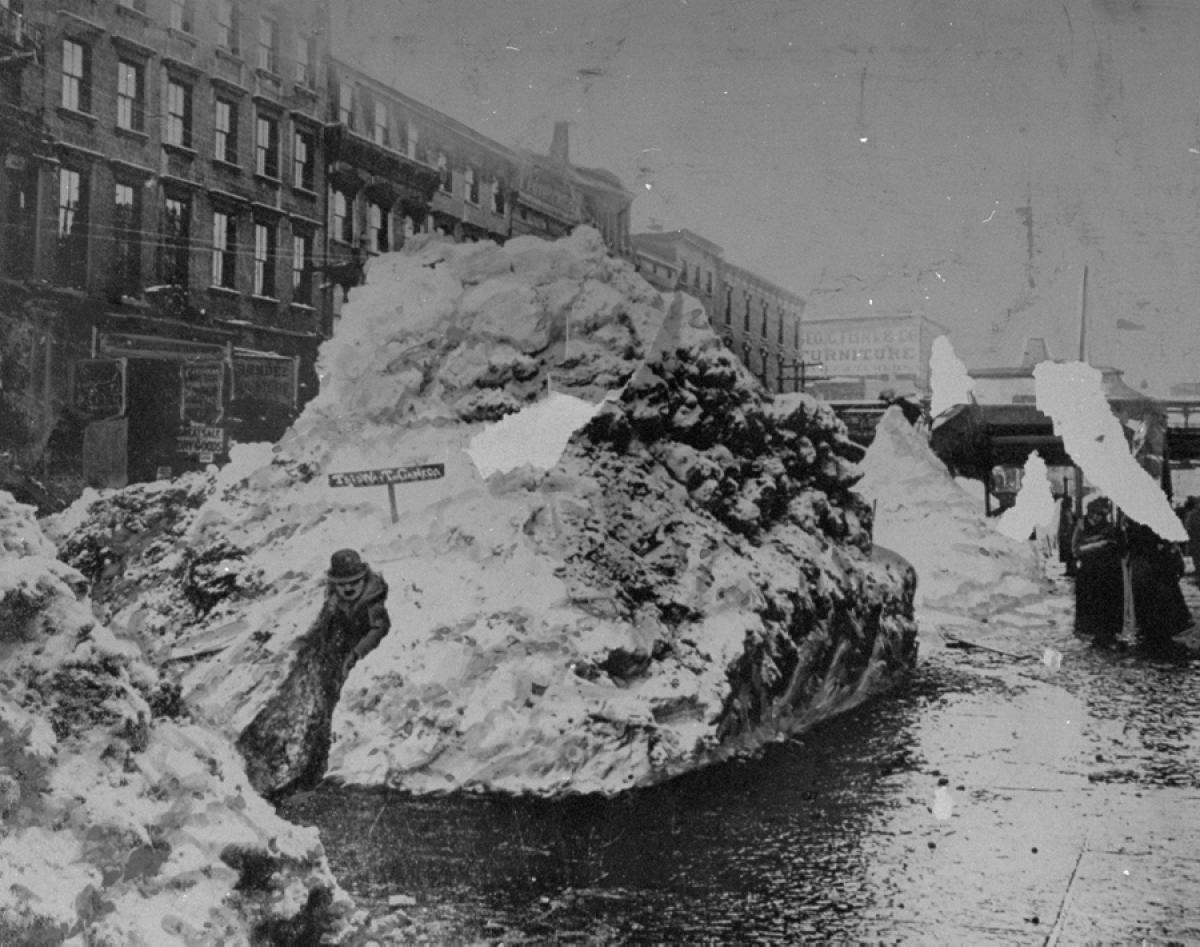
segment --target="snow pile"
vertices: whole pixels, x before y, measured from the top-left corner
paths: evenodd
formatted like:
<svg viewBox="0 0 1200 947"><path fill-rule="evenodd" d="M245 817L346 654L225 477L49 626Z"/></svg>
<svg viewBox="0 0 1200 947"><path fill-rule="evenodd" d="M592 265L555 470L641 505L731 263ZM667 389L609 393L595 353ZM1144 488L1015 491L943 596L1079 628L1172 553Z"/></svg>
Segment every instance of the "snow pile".
<svg viewBox="0 0 1200 947"><path fill-rule="evenodd" d="M0 892L0 943L20 943L189 944L314 936L349 906L330 875L316 831L284 823L248 785L241 760L226 739L188 720L180 708L178 691L143 660L137 646L96 623L81 595L84 576L54 558L54 550L27 508L0 491L0 665L0 862L5 868Z"/></svg>
<svg viewBox="0 0 1200 947"><path fill-rule="evenodd" d="M982 513L982 497L967 494L932 451L927 442L905 419L895 406L881 417L874 439L860 465L864 475L857 489L876 504L874 535L876 543L895 551L913 564L918 576L916 601L919 607L981 616L1014 601L1040 594L1046 588L1042 569L1032 544L1000 534Z"/></svg>
<svg viewBox="0 0 1200 947"><path fill-rule="evenodd" d="M170 486L146 485L97 501L62 539L65 550L101 545L111 516L134 520L122 577L102 580L93 593L112 621L150 638L181 669L184 699L198 713L236 738L285 679L322 605L324 570L337 547L356 547L388 583L392 631L349 675L334 716L329 775L345 781L427 791L474 788L535 792L614 791L659 780L805 726L885 687L915 659L911 573L893 560L871 557L870 510L856 494L845 429L828 408L803 395L772 401L714 335L696 301L677 295L671 307L624 262L608 258L596 232L583 228L563 241L516 238L503 246L425 241L374 261L367 285L356 289L321 357L323 389L266 463ZM397 485L395 524L385 487L333 487L329 473L439 464L445 476ZM512 457L497 449L492 423L523 440Z"/></svg>
<svg viewBox="0 0 1200 947"><path fill-rule="evenodd" d="M1104 395L1099 370L1081 362L1055 363L1046 361L1034 367L1037 407L1053 420L1055 430L1062 438L1066 451L1087 477L1128 516L1153 530L1164 539L1175 542L1187 542L1187 534L1158 483L1140 466L1131 452L1120 422L1113 413Z"/></svg>
<svg viewBox="0 0 1200 947"><path fill-rule="evenodd" d="M943 335L933 340L930 358L930 378L931 392L930 416L935 418L944 411L958 404L972 403L974 382L970 377L964 364L957 356L948 338Z"/></svg>
<svg viewBox="0 0 1200 947"><path fill-rule="evenodd" d="M1015 540L1025 540L1038 529L1047 530L1057 521L1059 509L1053 495L1045 461L1037 453L1031 453L1024 464L1022 482L1013 506L1001 514L995 528L1004 535Z"/></svg>

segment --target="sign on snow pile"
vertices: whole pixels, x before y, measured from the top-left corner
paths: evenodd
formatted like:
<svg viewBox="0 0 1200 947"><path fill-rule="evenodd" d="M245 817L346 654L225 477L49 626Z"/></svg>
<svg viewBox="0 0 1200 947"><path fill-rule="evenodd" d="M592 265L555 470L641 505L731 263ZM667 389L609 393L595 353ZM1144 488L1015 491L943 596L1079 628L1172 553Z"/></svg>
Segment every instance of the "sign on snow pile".
<svg viewBox="0 0 1200 947"><path fill-rule="evenodd" d="M664 779L809 725L888 686L915 659L911 569L872 557L871 507L857 495L844 428L828 408L805 396L774 402L717 339L695 300L656 293L625 262L609 258L597 233L584 227L557 243L519 237L504 246L428 241L375 260L321 353L322 390L276 449L241 447L220 473L129 489L70 512L59 525L64 550L86 562L117 515L134 522L132 545L118 578L101 578L93 593L114 624L141 635L180 676L183 700L195 715L237 738L279 690L320 612L330 552L352 546L387 580L391 632L350 674L333 715L328 775L337 780L418 791L611 792ZM384 485L333 487L329 474L438 465L444 476L395 484L395 517ZM259 789L278 792L294 774L259 768Z"/></svg>
<svg viewBox="0 0 1200 947"><path fill-rule="evenodd" d="M316 831L286 824L249 785L241 762L229 740L189 719L176 688L144 660L138 647L95 620L83 595L85 576L59 561L29 508L0 492L0 779L0 943L158 944L247 943L256 938L286 942L335 927L350 905L331 877Z"/></svg>

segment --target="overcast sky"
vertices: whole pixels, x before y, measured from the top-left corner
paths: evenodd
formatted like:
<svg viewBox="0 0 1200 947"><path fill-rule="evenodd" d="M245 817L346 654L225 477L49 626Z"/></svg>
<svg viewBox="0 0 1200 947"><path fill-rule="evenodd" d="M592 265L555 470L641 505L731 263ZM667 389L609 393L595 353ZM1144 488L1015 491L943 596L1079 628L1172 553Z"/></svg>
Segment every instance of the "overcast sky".
<svg viewBox="0 0 1200 947"><path fill-rule="evenodd" d="M1029 335L1045 335L1056 358L1076 355L1083 269L1087 265L1091 360L1123 367L1131 384L1157 388L1196 377L1196 295L1200 267L1200 2L1173 0L689 0L334 0L334 43L378 77L506 144L546 151L555 119L571 121L572 160L618 173L634 196L633 229L687 227L725 247L726 257L806 297L808 319L917 311L947 326L956 348L971 366L1011 364Z"/></svg>

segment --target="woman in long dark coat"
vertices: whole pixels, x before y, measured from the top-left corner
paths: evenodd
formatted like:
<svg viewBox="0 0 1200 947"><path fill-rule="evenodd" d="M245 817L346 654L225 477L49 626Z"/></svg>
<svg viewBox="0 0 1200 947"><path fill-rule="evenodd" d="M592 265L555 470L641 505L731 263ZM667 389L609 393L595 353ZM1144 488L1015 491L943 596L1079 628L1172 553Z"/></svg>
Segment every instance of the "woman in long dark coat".
<svg viewBox="0 0 1200 947"><path fill-rule="evenodd" d="M1075 615L1075 632L1081 636L1091 636L1097 646L1110 647L1120 635L1123 624L1124 595L1122 567L1122 545L1118 529L1111 519L1112 502L1104 497L1097 497L1089 502L1084 517L1076 526L1071 545L1078 569L1075 581L1076 604Z"/></svg>
<svg viewBox="0 0 1200 947"><path fill-rule="evenodd" d="M1134 611L1137 627L1138 644L1145 651L1158 654L1174 651L1177 647L1172 639L1191 625L1192 619L1180 586L1184 565L1182 553L1177 544L1164 540L1148 527L1137 523L1130 523L1127 529Z"/></svg>

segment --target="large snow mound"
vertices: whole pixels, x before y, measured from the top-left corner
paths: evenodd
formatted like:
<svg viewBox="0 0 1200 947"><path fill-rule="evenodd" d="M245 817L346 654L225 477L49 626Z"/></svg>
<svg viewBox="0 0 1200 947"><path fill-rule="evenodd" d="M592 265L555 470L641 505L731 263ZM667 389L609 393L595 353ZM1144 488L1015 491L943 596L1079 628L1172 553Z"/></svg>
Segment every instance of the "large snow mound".
<svg viewBox="0 0 1200 947"><path fill-rule="evenodd" d="M857 489L875 504L875 541L907 558L917 570L917 606L981 617L1011 603L1044 594L1047 586L1043 566L1032 543L1004 535L983 514L983 486L973 497L955 480L921 434L905 420L898 407L890 407L880 420L874 439L860 465L864 475Z"/></svg>
<svg viewBox="0 0 1200 947"><path fill-rule="evenodd" d="M54 549L27 508L0 491L0 744L0 856L5 882L0 888L0 943L154 944L243 943L330 924L350 906L333 881L316 832L284 823L248 783L242 760L226 738L186 718L177 689L145 661L138 646L96 621L82 595L86 582L80 573L53 558Z"/></svg>
<svg viewBox="0 0 1200 947"><path fill-rule="evenodd" d="M430 240L376 260L321 353L322 389L265 464L242 454L220 474L131 488L67 513L59 540L71 562L91 562L120 519L131 536L121 577L101 581L93 594L112 623L135 630L180 672L184 698L198 715L237 737L284 682L320 612L330 552L355 547L388 583L392 631L350 674L333 717L329 772L333 779L425 791L474 788L527 792L612 791L656 781L811 724L884 688L915 659L911 571L871 556L870 510L852 489L857 478L844 428L828 407L804 396L773 401L715 335L697 301L678 294L669 303L622 261L609 258L597 233L584 227L559 242L517 238L502 247ZM395 523L386 487L333 487L330 473L440 464L444 477L395 485ZM522 441L509 457L493 440L506 426Z"/></svg>

